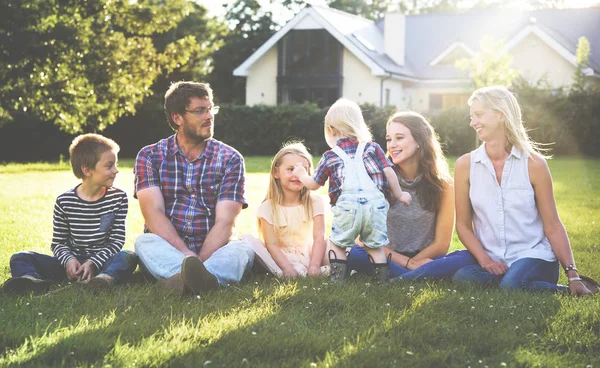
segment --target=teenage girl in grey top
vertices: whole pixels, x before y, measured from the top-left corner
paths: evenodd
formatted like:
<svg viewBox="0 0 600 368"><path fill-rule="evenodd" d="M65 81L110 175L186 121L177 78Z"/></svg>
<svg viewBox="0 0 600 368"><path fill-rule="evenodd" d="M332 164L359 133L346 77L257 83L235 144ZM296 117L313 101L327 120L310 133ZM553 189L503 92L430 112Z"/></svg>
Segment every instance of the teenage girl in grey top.
<svg viewBox="0 0 600 368"><path fill-rule="evenodd" d="M388 235L390 240L389 246L384 248L385 254L391 256L390 277L395 280L430 279L452 277L457 269L474 262L473 257L465 250L446 254L450 245L454 226L454 190L447 163L434 130L428 121L420 114L413 112L398 112L390 117L386 125L387 150L399 180L402 190L410 193L414 201L408 206L392 200L387 218ZM363 247L357 245L351 249L349 260L349 267L357 272L369 274L373 271Z"/></svg>
<svg viewBox="0 0 600 368"><path fill-rule="evenodd" d="M553 193L552 179L544 156L540 154L536 143L531 141L523 127L520 108L514 95L503 86L490 86L475 91L468 100L471 116L471 125L484 143L476 150L459 158L455 167L457 230L460 240L476 259L478 264L469 265L456 272L454 282L494 285L507 289L517 289L562 291L568 288L557 284L559 273L559 263L563 267L569 280L568 289L573 295L585 295L597 290L597 285L589 278L580 278L576 268L568 236L558 214Z"/></svg>

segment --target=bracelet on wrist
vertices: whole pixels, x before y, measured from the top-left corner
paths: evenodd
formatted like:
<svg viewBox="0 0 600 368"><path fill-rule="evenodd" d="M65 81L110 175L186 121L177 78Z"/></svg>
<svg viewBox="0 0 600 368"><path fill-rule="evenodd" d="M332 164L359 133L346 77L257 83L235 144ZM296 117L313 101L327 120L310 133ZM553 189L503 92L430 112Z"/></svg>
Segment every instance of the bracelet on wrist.
<svg viewBox="0 0 600 368"><path fill-rule="evenodd" d="M568 272L571 271L576 271L577 273L577 270L574 265L575 264L569 264L568 266L564 267L565 274L568 276Z"/></svg>
<svg viewBox="0 0 600 368"><path fill-rule="evenodd" d="M409 263L412 258L410 256L407 260L405 267L405 268L409 269L408 268Z"/></svg>
<svg viewBox="0 0 600 368"><path fill-rule="evenodd" d="M572 277L568 278L568 283L570 283L572 281L581 281L583 280L579 277Z"/></svg>

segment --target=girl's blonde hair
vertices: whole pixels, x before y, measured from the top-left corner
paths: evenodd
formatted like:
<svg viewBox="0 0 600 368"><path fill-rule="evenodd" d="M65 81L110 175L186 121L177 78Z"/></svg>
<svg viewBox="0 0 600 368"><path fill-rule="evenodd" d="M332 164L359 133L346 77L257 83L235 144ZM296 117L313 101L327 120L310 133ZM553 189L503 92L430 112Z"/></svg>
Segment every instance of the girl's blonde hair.
<svg viewBox="0 0 600 368"><path fill-rule="evenodd" d="M500 113L504 116L504 128L507 138L509 144L518 148L520 151L530 155L538 154L545 158L550 157L543 154L542 152L547 151L541 144L531 140L523 124L521 109L515 96L506 87L498 85L499 86L490 86L481 88L473 92L468 101L468 105L471 106L474 100L478 100L488 107Z"/></svg>
<svg viewBox="0 0 600 368"><path fill-rule="evenodd" d="M360 142L368 142L372 141L372 135L364 120L359 106L354 102L340 97L329 109L325 117L324 127L325 129L325 136L330 137L332 132L337 132L340 138L352 138L356 139Z"/></svg>
<svg viewBox="0 0 600 368"><path fill-rule="evenodd" d="M445 185L452 182L447 161L444 155L437 135L428 120L422 115L416 112L410 111L395 112L388 120L386 126L386 131L392 123L398 123L402 124L409 129L414 140L419 147L417 153L419 160L419 171L422 175L421 184L417 189L417 194L422 208L433 211L437 211L440 205ZM398 169L397 165L394 165L394 170Z"/></svg>
<svg viewBox="0 0 600 368"><path fill-rule="evenodd" d="M271 200L271 209L274 229L278 232L282 225L282 220L279 215L278 207L282 204L283 198L283 190L279 180L274 177L281 164L283 157L289 154L295 154L307 160L308 164L308 174L311 175L312 163L312 157L302 142L289 142L284 144L277 154L273 158L270 172L270 176L268 189L265 200ZM312 201L310 195L311 191L304 186L300 192L300 201L304 208L307 218L311 219L313 214ZM292 223L287 226L294 226Z"/></svg>

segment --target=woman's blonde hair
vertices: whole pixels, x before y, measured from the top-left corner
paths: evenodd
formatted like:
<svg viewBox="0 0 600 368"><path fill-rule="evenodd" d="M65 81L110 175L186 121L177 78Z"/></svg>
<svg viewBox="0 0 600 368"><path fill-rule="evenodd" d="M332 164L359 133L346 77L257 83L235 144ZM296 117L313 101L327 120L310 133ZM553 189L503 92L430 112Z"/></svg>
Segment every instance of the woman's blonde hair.
<svg viewBox="0 0 600 368"><path fill-rule="evenodd" d="M541 144L531 140L523 124L521 109L515 96L506 87L498 85L499 86L490 86L481 88L473 92L468 101L468 105L471 106L474 100L478 100L488 107L502 114L504 118L504 128L509 145L517 147L522 152L531 156L537 153L543 157L549 158L541 152L547 151Z"/></svg>
<svg viewBox="0 0 600 368"><path fill-rule="evenodd" d="M326 137L331 136L330 132L337 132L340 138L349 138L358 140L360 142L368 142L372 141L372 135L364 120L360 107L354 102L340 97L329 109L325 117L324 127Z"/></svg>
<svg viewBox="0 0 600 368"><path fill-rule="evenodd" d="M283 198L283 191L279 179L274 177L281 164L283 157L289 154L295 154L307 160L308 166L308 174L311 175L312 163L312 157L302 142L286 142L272 160L268 190L265 199L271 201L271 207L273 223L276 232L281 228L282 220L279 215L278 207L282 204ZM310 195L311 191L304 186L300 192L300 201L305 209L307 218L311 219L313 214L312 201Z"/></svg>
<svg viewBox="0 0 600 368"><path fill-rule="evenodd" d="M446 183L452 183L452 180L447 161L442 151L438 137L428 120L422 115L416 112L410 111L395 112L388 120L386 126L386 131L392 123L400 123L407 127L416 143L419 147L417 152L419 161L419 171L422 175L421 182L417 189L417 194L422 208L436 212L439 208ZM398 168L397 165L394 165L395 172Z"/></svg>

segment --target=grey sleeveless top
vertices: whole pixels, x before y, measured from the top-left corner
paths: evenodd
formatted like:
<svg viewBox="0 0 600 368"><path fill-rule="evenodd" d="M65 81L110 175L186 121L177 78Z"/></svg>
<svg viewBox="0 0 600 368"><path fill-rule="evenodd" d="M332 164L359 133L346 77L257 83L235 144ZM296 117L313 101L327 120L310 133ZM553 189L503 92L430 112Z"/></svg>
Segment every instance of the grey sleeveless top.
<svg viewBox="0 0 600 368"><path fill-rule="evenodd" d="M387 223L388 235L390 242L390 248L400 253L412 255L417 253L431 244L435 237L435 231L437 212L425 210L421 207L420 201L416 193L417 189L420 184L421 176L419 176L413 181L405 181L396 171L402 190L407 191L412 197L412 201L410 205L406 206L392 198L387 218Z"/></svg>

